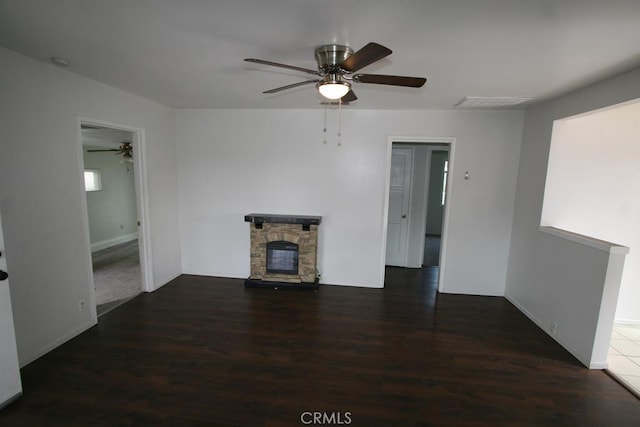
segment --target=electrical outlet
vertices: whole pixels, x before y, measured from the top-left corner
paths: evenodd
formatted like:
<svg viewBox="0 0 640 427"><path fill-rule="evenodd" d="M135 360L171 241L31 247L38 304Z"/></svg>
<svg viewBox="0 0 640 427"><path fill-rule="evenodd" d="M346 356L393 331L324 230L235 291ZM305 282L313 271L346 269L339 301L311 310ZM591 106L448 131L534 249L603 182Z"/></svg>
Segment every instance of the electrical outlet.
<svg viewBox="0 0 640 427"><path fill-rule="evenodd" d="M80 300L79 303L79 311L83 312L86 308L86 301L84 300Z"/></svg>
<svg viewBox="0 0 640 427"><path fill-rule="evenodd" d="M550 330L551 334L555 335L557 331L557 322L553 321L552 321L550 326Z"/></svg>

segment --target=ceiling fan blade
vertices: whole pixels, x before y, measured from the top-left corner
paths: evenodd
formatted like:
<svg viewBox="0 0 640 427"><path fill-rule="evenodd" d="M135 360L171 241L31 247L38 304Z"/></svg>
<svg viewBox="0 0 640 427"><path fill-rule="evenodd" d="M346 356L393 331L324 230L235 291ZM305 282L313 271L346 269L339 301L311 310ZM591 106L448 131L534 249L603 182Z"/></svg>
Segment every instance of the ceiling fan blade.
<svg viewBox="0 0 640 427"><path fill-rule="evenodd" d="M87 152L117 152L122 151L119 149L88 149Z"/></svg>
<svg viewBox="0 0 640 427"><path fill-rule="evenodd" d="M253 58L245 58L244 61L249 62L272 66L290 69L307 73L320 76L322 74L317 70L313 70L295 66L284 64Z"/></svg>
<svg viewBox="0 0 640 427"><path fill-rule="evenodd" d="M353 78L356 82L400 86L421 88L426 82L426 78L418 77L399 76L370 74L358 74L353 76Z"/></svg>
<svg viewBox="0 0 640 427"><path fill-rule="evenodd" d="M339 66L344 70L351 73L363 68L391 54L391 50L377 43L370 42L345 60Z"/></svg>
<svg viewBox="0 0 640 427"><path fill-rule="evenodd" d="M314 80L309 80L291 84L284 86L265 91L261 92L264 94L270 94L297 87L300 86L308 84L320 82L322 80L316 79Z"/></svg>
<svg viewBox="0 0 640 427"><path fill-rule="evenodd" d="M358 99L353 90L350 90L348 93L341 98L341 101L344 105L344 103L348 103L354 101Z"/></svg>

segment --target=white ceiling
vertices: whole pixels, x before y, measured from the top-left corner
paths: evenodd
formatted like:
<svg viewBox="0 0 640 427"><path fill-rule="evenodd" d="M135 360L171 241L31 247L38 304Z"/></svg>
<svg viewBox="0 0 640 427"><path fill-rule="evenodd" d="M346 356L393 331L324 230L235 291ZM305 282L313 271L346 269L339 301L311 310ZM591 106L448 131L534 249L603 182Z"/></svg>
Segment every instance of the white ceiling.
<svg viewBox="0 0 640 427"><path fill-rule="evenodd" d="M372 40L390 48L393 54L359 72L427 77L427 84L420 89L363 84L353 85L359 99L346 108L371 109L450 109L465 96L533 97L539 100L563 93L640 65L640 0L332 0L0 0L0 45L45 62L55 55L69 60L71 71L176 108L320 108L318 95L313 84L268 96L261 91L308 79L308 75L288 70L243 62L247 56L315 69L314 52L316 46L331 43L346 44L357 50Z"/></svg>

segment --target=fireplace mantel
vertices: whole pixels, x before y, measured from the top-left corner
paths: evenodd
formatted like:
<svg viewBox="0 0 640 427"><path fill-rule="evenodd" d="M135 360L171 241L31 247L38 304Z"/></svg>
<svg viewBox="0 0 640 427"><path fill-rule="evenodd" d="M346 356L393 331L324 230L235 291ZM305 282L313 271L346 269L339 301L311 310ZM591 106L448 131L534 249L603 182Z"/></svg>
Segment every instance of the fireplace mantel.
<svg viewBox="0 0 640 427"><path fill-rule="evenodd" d="M311 225L320 225L322 218L321 216L295 215L269 214L256 213L252 213L244 216L244 221L254 223L257 227L261 227L263 223L286 224L301 224L306 230Z"/></svg>

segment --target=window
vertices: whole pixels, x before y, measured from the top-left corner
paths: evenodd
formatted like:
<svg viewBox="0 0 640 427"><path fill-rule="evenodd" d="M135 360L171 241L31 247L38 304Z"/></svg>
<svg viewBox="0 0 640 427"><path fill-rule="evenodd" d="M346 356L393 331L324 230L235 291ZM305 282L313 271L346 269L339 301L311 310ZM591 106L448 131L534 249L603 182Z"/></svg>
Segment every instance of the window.
<svg viewBox="0 0 640 427"><path fill-rule="evenodd" d="M447 180L448 172L448 160L445 160L444 162L443 181L442 190L441 205L443 206L445 205L446 195Z"/></svg>
<svg viewBox="0 0 640 427"><path fill-rule="evenodd" d="M99 191L102 189L100 169L84 169L84 178L85 188L86 192Z"/></svg>

